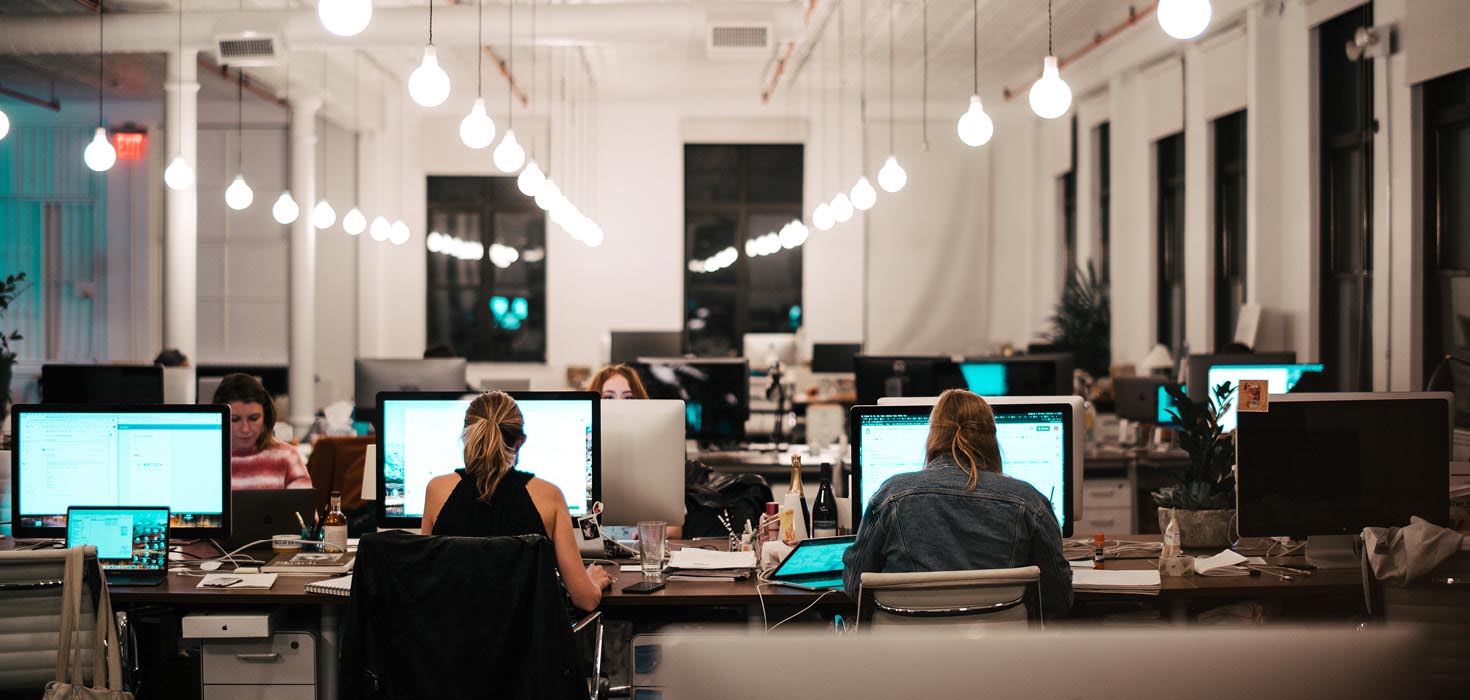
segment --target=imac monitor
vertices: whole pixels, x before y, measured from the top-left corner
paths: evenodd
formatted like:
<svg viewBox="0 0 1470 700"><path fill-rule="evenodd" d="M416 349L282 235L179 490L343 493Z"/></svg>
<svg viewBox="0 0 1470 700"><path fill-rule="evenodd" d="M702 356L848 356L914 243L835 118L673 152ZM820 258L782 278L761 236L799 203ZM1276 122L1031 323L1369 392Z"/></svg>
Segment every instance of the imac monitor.
<svg viewBox="0 0 1470 700"><path fill-rule="evenodd" d="M1116 414L1118 418L1145 423L1159 423L1158 418L1161 414L1160 403L1160 396L1167 396L1166 392L1160 390L1170 382L1158 377L1131 377L1119 376L1113 378L1113 390Z"/></svg>
<svg viewBox="0 0 1470 700"><path fill-rule="evenodd" d="M815 343L812 350L811 370L813 373L850 374L854 372L854 365L853 358L862 352L862 343Z"/></svg>
<svg viewBox="0 0 1470 700"><path fill-rule="evenodd" d="M1221 414L1218 421L1223 432L1232 432L1236 429L1237 408L1239 404L1239 388L1241 381L1246 379L1267 381L1268 394L1285 394L1291 392L1304 377L1309 374L1321 375L1324 366L1319 364L1245 365L1225 365L1217 364L1210 367L1207 374L1207 385L1213 387L1228 382L1237 390L1228 409Z"/></svg>
<svg viewBox="0 0 1470 700"><path fill-rule="evenodd" d="M377 479L383 490L377 502L379 526L414 528L420 525L427 485L433 477L451 473L464 466L462 437L465 414L474 397L457 392L386 392L378 394L378 408L383 423L377 434ZM591 504L600 499L599 398L592 392L510 392L523 416L526 441L521 448L516 468L556 485L566 497L570 514L575 517L586 514Z"/></svg>
<svg viewBox="0 0 1470 700"><path fill-rule="evenodd" d="M129 406L72 406L20 405L13 410L14 441L13 516L17 538L59 538L65 536L68 508L75 506L131 507L157 504L169 507L172 529L179 538L228 537L231 511L228 407L204 405Z"/></svg>
<svg viewBox="0 0 1470 700"><path fill-rule="evenodd" d="M949 358L940 356L885 356L859 355L854 357L855 380L858 405L869 405L877 403L878 399L885 397L917 397L936 396L945 389L966 387L965 379L960 368Z"/></svg>
<svg viewBox="0 0 1470 700"><path fill-rule="evenodd" d="M1028 397L1017 402L992 402L1004 474L1027 482L1049 500L1064 536L1071 536L1074 519L1074 503L1079 471L1076 419L1081 399L1074 402L1067 397ZM852 409L851 421L853 461L852 490L853 523L857 523L880 487L893 475L921 470L924 466L931 405L913 404L887 404L878 406L857 406Z"/></svg>
<svg viewBox="0 0 1470 700"><path fill-rule="evenodd" d="M743 345L744 355L749 361L753 371L763 375L770 367L773 360L777 360L785 367L794 367L798 362L798 350L795 333L745 333Z"/></svg>
<svg viewBox="0 0 1470 700"><path fill-rule="evenodd" d="M749 364L745 358L718 359L642 358L635 365L651 399L675 399L684 401L687 438L708 442L736 442L745 439L745 422L749 416L750 391Z"/></svg>
<svg viewBox="0 0 1470 700"><path fill-rule="evenodd" d="M681 400L601 400L601 452L602 498L606 508L603 522L610 524L634 525L640 521L659 520L674 524L684 521L685 419L685 406Z"/></svg>
<svg viewBox="0 0 1470 700"><path fill-rule="evenodd" d="M207 395L203 394L203 383L206 378L215 378L211 388L218 386L219 380L230 374L241 373L256 377L272 396L289 395L289 367L284 365L246 365L202 364L195 370L201 384L201 395L205 396L200 402L206 402L213 394L212 389Z"/></svg>
<svg viewBox="0 0 1470 700"><path fill-rule="evenodd" d="M1064 395L1073 393L1073 359L1070 353L1048 353L1043 354L1003 357L967 359L959 365L968 389L983 396L1027 396Z"/></svg>
<svg viewBox="0 0 1470 700"><path fill-rule="evenodd" d="M380 359L358 358L355 362L355 388L356 420L377 423L376 398L380 392L468 392L466 377L467 361L462 358L402 359Z"/></svg>
<svg viewBox="0 0 1470 700"><path fill-rule="evenodd" d="M1452 409L1451 393L1348 393L1271 396L1266 412L1241 412L1235 438L1239 532L1245 537L1352 535L1367 527L1407 526L1412 515L1440 525L1447 525Z"/></svg>
<svg viewBox="0 0 1470 700"><path fill-rule="evenodd" d="M614 364L628 364L636 362L640 357L680 357L683 353L683 331L612 331L610 342L610 362Z"/></svg>
<svg viewBox="0 0 1470 700"><path fill-rule="evenodd" d="M164 368L159 365L102 365L80 364L47 364L42 367L41 380L42 404L100 404L104 405L129 404L160 405L164 403Z"/></svg>
<svg viewBox="0 0 1470 700"><path fill-rule="evenodd" d="M1179 380L1190 387L1188 397L1197 404L1210 400L1214 387L1208 383L1209 369L1215 365L1287 365L1296 363L1295 352L1273 353L1190 355L1183 360L1184 374Z"/></svg>

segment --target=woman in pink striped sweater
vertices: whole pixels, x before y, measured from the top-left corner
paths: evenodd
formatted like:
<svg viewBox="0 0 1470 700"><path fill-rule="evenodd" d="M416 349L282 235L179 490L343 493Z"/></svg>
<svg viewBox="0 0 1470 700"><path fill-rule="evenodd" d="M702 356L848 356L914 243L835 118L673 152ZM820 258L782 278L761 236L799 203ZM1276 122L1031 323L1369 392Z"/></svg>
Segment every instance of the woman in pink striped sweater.
<svg viewBox="0 0 1470 700"><path fill-rule="evenodd" d="M277 440L271 432L276 420L272 399L259 380L250 375L237 373L226 376L221 382L213 397L212 403L229 405L231 412L231 484L233 490L258 490L294 488L312 488L311 480L300 455L293 446Z"/></svg>

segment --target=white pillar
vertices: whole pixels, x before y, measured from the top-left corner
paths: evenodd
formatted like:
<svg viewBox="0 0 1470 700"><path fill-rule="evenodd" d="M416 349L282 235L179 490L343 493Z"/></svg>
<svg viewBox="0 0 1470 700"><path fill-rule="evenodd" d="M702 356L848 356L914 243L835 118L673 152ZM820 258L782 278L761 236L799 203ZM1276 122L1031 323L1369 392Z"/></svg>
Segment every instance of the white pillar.
<svg viewBox="0 0 1470 700"><path fill-rule="evenodd" d="M291 99L291 189L300 207L301 214L291 226L290 263L290 372L289 376L290 422L300 435L312 424L315 411L314 383L315 377L315 233L310 214L316 203L316 137L315 120L321 101L317 96Z"/></svg>
<svg viewBox="0 0 1470 700"><path fill-rule="evenodd" d="M163 347L177 348L197 364L197 262L198 252L197 209L197 184L180 191L165 188L167 216L165 239L163 338ZM197 171L198 93L196 50L187 49L167 53L166 121L167 161L180 154Z"/></svg>

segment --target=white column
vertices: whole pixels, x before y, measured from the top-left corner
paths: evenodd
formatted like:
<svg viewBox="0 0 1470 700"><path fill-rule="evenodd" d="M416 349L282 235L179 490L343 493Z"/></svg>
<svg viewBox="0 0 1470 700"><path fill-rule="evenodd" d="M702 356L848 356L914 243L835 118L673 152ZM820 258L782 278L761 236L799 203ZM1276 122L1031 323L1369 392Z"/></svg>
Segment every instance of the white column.
<svg viewBox="0 0 1470 700"><path fill-rule="evenodd" d="M165 188L167 216L164 251L163 346L176 348L197 363L197 272L198 242L197 219L197 185L178 191ZM187 49L167 53L166 120L167 162L180 155L197 170L198 92L196 50Z"/></svg>
<svg viewBox="0 0 1470 700"><path fill-rule="evenodd" d="M290 373L289 377L290 421L299 435L311 425L315 411L314 381L315 377L315 230L312 226L310 214L316 203L316 137L315 120L321 101L318 96L291 99L291 189L300 206L301 214L291 226L290 263Z"/></svg>

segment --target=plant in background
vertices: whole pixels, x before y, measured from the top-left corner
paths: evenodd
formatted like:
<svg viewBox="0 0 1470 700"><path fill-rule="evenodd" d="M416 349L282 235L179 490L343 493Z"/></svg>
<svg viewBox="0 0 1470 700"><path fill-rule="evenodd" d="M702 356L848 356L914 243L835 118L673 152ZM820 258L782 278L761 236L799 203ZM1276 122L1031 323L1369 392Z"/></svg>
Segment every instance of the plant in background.
<svg viewBox="0 0 1470 700"><path fill-rule="evenodd" d="M0 327L0 421L7 420L10 403L10 383L17 357L17 353L12 349L11 343L22 340L23 336L17 331L6 332ZM24 283L26 279L25 272L8 275L0 285L0 321L3 321L11 304L18 295L25 291Z"/></svg>
<svg viewBox="0 0 1470 700"><path fill-rule="evenodd" d="M1234 450L1230 440L1225 439L1217 418L1233 403L1235 388L1228 382L1214 387L1212 399L1203 404L1195 403L1176 384L1166 387L1176 406L1169 412L1180 427L1177 432L1180 447L1189 455L1189 464L1181 469L1172 470L1177 483L1152 492L1152 496L1157 506L1185 510L1204 510L1231 509L1235 507Z"/></svg>
<svg viewBox="0 0 1470 700"><path fill-rule="evenodd" d="M1095 378L1108 376L1111 363L1110 303L1108 290L1096 273L1093 264L1090 260L1085 267L1074 268L1051 319L1052 329L1047 338L1048 342L1074 352L1077 368L1085 371Z"/></svg>

